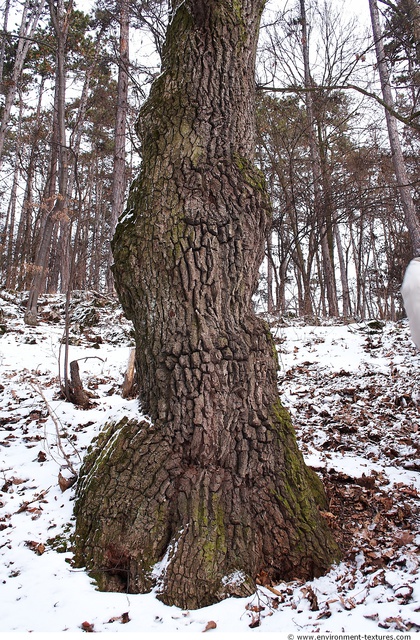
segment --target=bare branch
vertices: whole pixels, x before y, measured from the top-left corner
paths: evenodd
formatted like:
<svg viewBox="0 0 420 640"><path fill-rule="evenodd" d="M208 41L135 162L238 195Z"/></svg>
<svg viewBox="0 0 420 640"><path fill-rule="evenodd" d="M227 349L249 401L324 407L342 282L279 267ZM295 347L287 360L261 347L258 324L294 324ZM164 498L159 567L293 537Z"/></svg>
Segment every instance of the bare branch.
<svg viewBox="0 0 420 640"><path fill-rule="evenodd" d="M397 112L393 107L388 104L379 96L375 93L358 86L351 83L345 83L347 84L309 87L298 86L282 87L277 87L262 85L257 85L257 90L276 93L297 93L297 94L310 92L340 90L353 90L373 99L398 120L404 124L420 132L420 123L414 122L420 115L420 111L417 111L406 117Z"/></svg>

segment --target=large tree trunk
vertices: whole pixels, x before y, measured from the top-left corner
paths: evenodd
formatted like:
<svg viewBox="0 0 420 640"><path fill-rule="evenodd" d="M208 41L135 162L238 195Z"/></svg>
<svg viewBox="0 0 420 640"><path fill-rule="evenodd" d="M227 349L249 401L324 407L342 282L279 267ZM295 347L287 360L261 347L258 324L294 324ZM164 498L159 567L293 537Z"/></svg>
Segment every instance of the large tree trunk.
<svg viewBox="0 0 420 640"><path fill-rule="evenodd" d="M323 573L339 553L318 507L326 501L319 478L304 465L288 414L280 404L277 387L275 348L267 326L254 315L252 303L270 215L264 179L254 166L254 62L260 16L265 0L186 0L177 7L168 30L161 74L140 114L137 128L143 143L143 167L131 190L127 209L113 239L115 283L128 317L133 321L136 339L136 364L142 409L151 417L151 423L125 420L109 429L85 463L78 490L75 559L79 566L87 565L102 589L143 592L157 584L159 596L167 603L190 608L205 606L231 594L246 595L253 590L258 573L266 570L273 580L309 577Z"/></svg>

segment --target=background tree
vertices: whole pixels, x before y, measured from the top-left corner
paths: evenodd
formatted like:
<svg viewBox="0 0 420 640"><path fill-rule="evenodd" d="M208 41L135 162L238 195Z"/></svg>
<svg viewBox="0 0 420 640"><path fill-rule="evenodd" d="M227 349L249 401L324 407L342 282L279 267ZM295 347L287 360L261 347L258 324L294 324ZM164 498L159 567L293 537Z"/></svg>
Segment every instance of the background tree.
<svg viewBox="0 0 420 640"><path fill-rule="evenodd" d="M10 118L11 111L27 54L32 44L32 39L45 6L45 0L41 0L33 5L30 0L25 0L22 12L21 21L14 57L12 70L7 82L7 88L0 126L0 166L1 168L3 151L7 128ZM6 29L9 9L9 3L7 3L5 9L4 25ZM4 49L2 45L2 83L4 87L3 73L4 63ZM2 38L4 44L6 40Z"/></svg>
<svg viewBox="0 0 420 640"><path fill-rule="evenodd" d="M35 262L34 278L32 283L25 315L25 322L30 325L37 325L37 302L45 280L45 274L48 264L52 234L60 215L67 216L69 155L66 138L65 110L66 100L66 82L67 78L65 66L66 58L67 42L73 5L72 0L65 6L64 0L47 0L50 12L50 16L56 39L56 70L55 77L54 122L52 135L50 172L45 201L47 211Z"/></svg>
<svg viewBox="0 0 420 640"><path fill-rule="evenodd" d="M396 121L394 116L386 108L385 113L389 139L394 167L407 226L411 241L414 256L420 256L420 224L411 193L409 181L402 150ZM369 0L372 28L374 38L377 60L379 74L383 96L386 104L392 107L394 106L394 101L386 59L381 27L379 20L379 14L377 0Z"/></svg>
<svg viewBox="0 0 420 640"><path fill-rule="evenodd" d="M360 101L340 89L357 70L359 62L354 52L360 50L362 43L355 35L354 23L344 23L338 10L326 3L311 6L309 15L304 1L295 9L277 15L265 36L264 56L267 86L260 80L260 90L274 95L295 93L296 99L273 103L266 99L258 114L263 118L267 115L263 158L267 153L268 136L271 149L268 173L277 177L270 184L282 183L282 193L274 194L275 214L274 219L281 222L273 229L281 238L279 269L286 269L279 279L288 283L288 303L294 303L289 296L295 282L298 314L310 315L317 313L335 315L339 313L338 299L342 301L341 310L347 317L351 312L350 289L345 253L346 233L340 182L343 170L342 157L353 145L351 127L361 126L356 116ZM288 126L277 128L273 116L277 113L280 118L288 119ZM310 56L309 32L318 46L315 53ZM270 79L268 62L275 60L273 79ZM292 228L294 235L290 243L284 239ZM287 221L293 219L289 227Z"/></svg>
<svg viewBox="0 0 420 640"><path fill-rule="evenodd" d="M126 127L128 112L129 70L130 63L129 58L129 29L130 25L128 0L119 0L119 40L117 105L115 121L114 148L114 163L112 193L112 201L110 227L110 239L112 238L119 217L123 211L126 192ZM107 287L109 292L113 291L113 279L110 270L112 255L109 247L108 260Z"/></svg>
<svg viewBox="0 0 420 640"><path fill-rule="evenodd" d="M266 235L267 259L263 267L256 302L261 310L269 301L271 313L329 314L327 283L337 299L339 314L362 316L401 313L394 257L405 248L407 235L401 223L401 201L391 167L382 98L371 99L376 62L355 24L328 3L312 1L306 5L310 50L310 89L313 117L310 128L306 108L300 3L270 13L268 5L261 41L258 71L260 84L275 84L276 93L260 101L258 163L266 173L274 210L272 232ZM68 159L67 208L56 219L49 244L43 291L64 291L69 287L71 262L75 260L73 287L107 291L112 229L112 186L115 174L114 143L118 101L119 45L119 2L103 0L88 15L75 7L71 15L66 64L67 84L73 88L65 100L65 125ZM0 113L6 100L20 41L30 42L18 82L5 133L0 180L0 285L27 291L38 269L36 259L43 236L43 229L53 201L48 197L53 149L55 62L56 38L48 11L43 11L30 41L19 35L20 28L40 5L4 0L4 37L0 45L4 81L0 90ZM394 116L399 119L400 141L414 204L418 208L419 137L415 124L418 119L418 68L416 48L416 5L412 0L382 1L384 43L395 96ZM128 77L127 119L130 124L148 92L151 79L159 73L159 61L168 9L166 0L144 0L128 5L133 42L143 43L132 49ZM141 159L141 150L131 126L127 127L123 168L128 182ZM317 157L319 204L315 213L314 175L309 142L311 129ZM329 254L334 278L327 277L324 256ZM367 95L363 103L354 88L358 84ZM275 100L273 96L294 95L293 100ZM18 15L16 29L9 13ZM396 233L400 227L403 234L399 243Z"/></svg>
<svg viewBox="0 0 420 640"><path fill-rule="evenodd" d="M173 1L173 13L163 54L163 69L139 115L138 130L142 140L143 167L131 190L128 206L113 240L115 283L124 307L135 328L137 369L142 407L153 422L126 421L110 428L85 464L77 500L76 561L92 570L102 588L134 592L148 591L157 579L161 599L182 607L200 607L232 594L249 594L259 573L266 571L271 580L321 574L339 553L317 507L325 501L319 479L303 463L289 418L278 398L274 344L267 328L255 314L252 306L270 213L264 179L255 167L254 68L259 22L264 0L243 0L234 3L211 0ZM156 577L158 562L165 569Z"/></svg>

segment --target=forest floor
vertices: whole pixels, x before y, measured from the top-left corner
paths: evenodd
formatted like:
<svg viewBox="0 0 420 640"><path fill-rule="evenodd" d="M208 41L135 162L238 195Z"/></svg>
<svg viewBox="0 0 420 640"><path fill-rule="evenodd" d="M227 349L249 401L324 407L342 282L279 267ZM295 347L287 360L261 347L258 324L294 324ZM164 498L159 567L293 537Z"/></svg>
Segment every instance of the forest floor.
<svg viewBox="0 0 420 640"><path fill-rule="evenodd" d="M331 504L326 516L343 550L343 560L325 576L306 583L295 581L276 585L273 591L260 587L253 598L227 600L202 610L186 611L161 604L154 593L143 595L100 593L85 571L72 568L70 541L73 525L74 486L65 490L69 463L77 470L89 444L107 422L117 417L139 415L137 400L122 400L121 388L132 341L131 329L116 302L94 293L74 293L71 305L70 360L79 359L81 378L92 402L88 409L82 410L59 397L59 363L63 361L64 297L44 295L40 302L40 325L30 329L23 324L24 296L2 291L0 297L0 632L62 632L143 633L200 633L208 627L211 634L276 633L298 634L420 632L419 522L420 464L420 355L410 340L407 322L389 323L354 323L269 319L279 354L279 385L283 404L290 410L305 460L322 477Z"/></svg>

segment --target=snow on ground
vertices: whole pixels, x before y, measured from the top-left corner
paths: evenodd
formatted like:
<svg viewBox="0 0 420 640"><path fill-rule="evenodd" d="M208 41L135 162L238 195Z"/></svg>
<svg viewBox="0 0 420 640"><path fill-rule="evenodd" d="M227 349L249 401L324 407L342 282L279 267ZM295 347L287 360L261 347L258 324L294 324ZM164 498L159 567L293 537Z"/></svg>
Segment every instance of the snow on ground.
<svg viewBox="0 0 420 640"><path fill-rule="evenodd" d="M83 384L91 394L92 407L82 411L59 397L59 362L63 363L63 298L45 295L41 300L41 324L35 329L23 325L24 298L4 291L0 295L0 636L9 632L65 632L67 636L84 632L162 634L202 633L210 621L217 625L207 633L240 637L245 633L357 633L416 632L420 630L419 528L420 456L419 408L420 356L410 341L407 323L320 323L305 326L302 321L270 322L279 353L279 381L283 403L291 412L305 460L321 475L331 504L325 515L344 549L343 561L325 576L306 583L292 582L259 589L253 598L227 600L198 611L185 611L161 604L153 593L144 595L99 593L85 571L71 567L70 535L73 528L74 487L61 492L57 474L69 475L62 449L77 469L90 442L110 419L139 415L137 401L121 399L120 390L132 341L130 326L116 303L94 293L73 295L70 359L88 358L79 362Z"/></svg>

